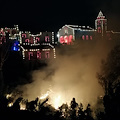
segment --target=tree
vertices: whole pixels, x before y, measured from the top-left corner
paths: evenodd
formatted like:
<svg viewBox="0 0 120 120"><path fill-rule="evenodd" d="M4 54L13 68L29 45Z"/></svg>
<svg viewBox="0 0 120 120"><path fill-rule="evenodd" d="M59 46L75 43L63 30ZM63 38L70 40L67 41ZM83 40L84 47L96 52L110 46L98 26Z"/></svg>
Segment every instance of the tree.
<svg viewBox="0 0 120 120"><path fill-rule="evenodd" d="M118 85L120 81L120 46L116 46L116 48L115 46L113 50L111 50L111 51L108 55L106 60L102 60L101 69L101 70L98 74L97 72L97 77L99 82L103 88L105 92L105 95L109 95L113 94Z"/></svg>
<svg viewBox="0 0 120 120"><path fill-rule="evenodd" d="M105 96L103 98L103 102L105 109L105 113L106 119L115 119L115 117L119 116L120 112L120 45L115 47L113 48L115 49L111 50L111 51L108 55L106 60L104 61L102 61L101 70L99 73L97 73L98 80L101 85L103 88L105 92Z"/></svg>

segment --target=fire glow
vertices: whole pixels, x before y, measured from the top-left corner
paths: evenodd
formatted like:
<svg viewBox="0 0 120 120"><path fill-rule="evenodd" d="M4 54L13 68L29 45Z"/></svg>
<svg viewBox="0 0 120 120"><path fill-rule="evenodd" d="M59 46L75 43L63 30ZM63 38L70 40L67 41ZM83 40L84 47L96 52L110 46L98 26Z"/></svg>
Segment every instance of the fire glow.
<svg viewBox="0 0 120 120"><path fill-rule="evenodd" d="M58 94L54 92L50 89L51 90L47 91L44 95L43 93L41 97L38 98L41 100L48 98L49 98L48 103L52 105L55 109L57 109L64 103L63 98L61 94Z"/></svg>

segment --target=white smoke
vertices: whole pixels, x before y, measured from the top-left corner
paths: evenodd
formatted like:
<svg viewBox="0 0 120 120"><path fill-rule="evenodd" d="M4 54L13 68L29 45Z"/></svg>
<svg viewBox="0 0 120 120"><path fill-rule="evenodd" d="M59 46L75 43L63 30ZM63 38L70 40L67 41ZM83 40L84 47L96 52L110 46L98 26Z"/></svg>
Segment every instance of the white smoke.
<svg viewBox="0 0 120 120"><path fill-rule="evenodd" d="M24 98L28 98L30 100L34 99L38 96L42 96L42 95L47 93L47 91L51 91L49 93L50 100L49 101L50 105L51 103L54 107L57 103L59 107L62 103L68 103L68 105L74 96L79 104L81 101L85 106L89 103L93 105L96 104L97 98L97 97L102 95L103 97L104 93L102 87L100 86L96 77L96 72L98 72L100 68L101 62L101 60L106 58L107 54L112 48L114 45L108 41L100 41L98 40L97 42L93 41L91 41L84 43L79 44L78 42L77 47L72 48L68 45L67 48L63 46L59 49L57 49L57 57L55 61L56 62L48 63L48 66L42 69L33 71L32 76L33 82L29 84L19 87L19 89L23 90L23 96Z"/></svg>

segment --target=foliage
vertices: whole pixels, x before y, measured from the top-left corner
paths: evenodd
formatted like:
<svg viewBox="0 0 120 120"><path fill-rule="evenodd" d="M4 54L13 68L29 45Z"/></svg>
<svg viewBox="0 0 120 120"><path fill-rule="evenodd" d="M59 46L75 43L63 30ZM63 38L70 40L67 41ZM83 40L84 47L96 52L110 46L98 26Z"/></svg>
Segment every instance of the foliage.
<svg viewBox="0 0 120 120"><path fill-rule="evenodd" d="M108 55L107 59L102 61L101 70L98 74L97 72L97 77L99 81L99 82L104 89L105 90L105 94L108 95L114 93L115 90L120 81L120 46L116 46Z"/></svg>

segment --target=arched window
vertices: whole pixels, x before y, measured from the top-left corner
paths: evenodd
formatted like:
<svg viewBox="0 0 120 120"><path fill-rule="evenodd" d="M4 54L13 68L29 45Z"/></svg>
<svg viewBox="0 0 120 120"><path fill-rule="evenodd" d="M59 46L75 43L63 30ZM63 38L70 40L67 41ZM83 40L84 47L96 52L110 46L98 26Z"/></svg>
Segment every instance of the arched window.
<svg viewBox="0 0 120 120"><path fill-rule="evenodd" d="M82 34L82 39L85 40L85 36L83 35Z"/></svg>

